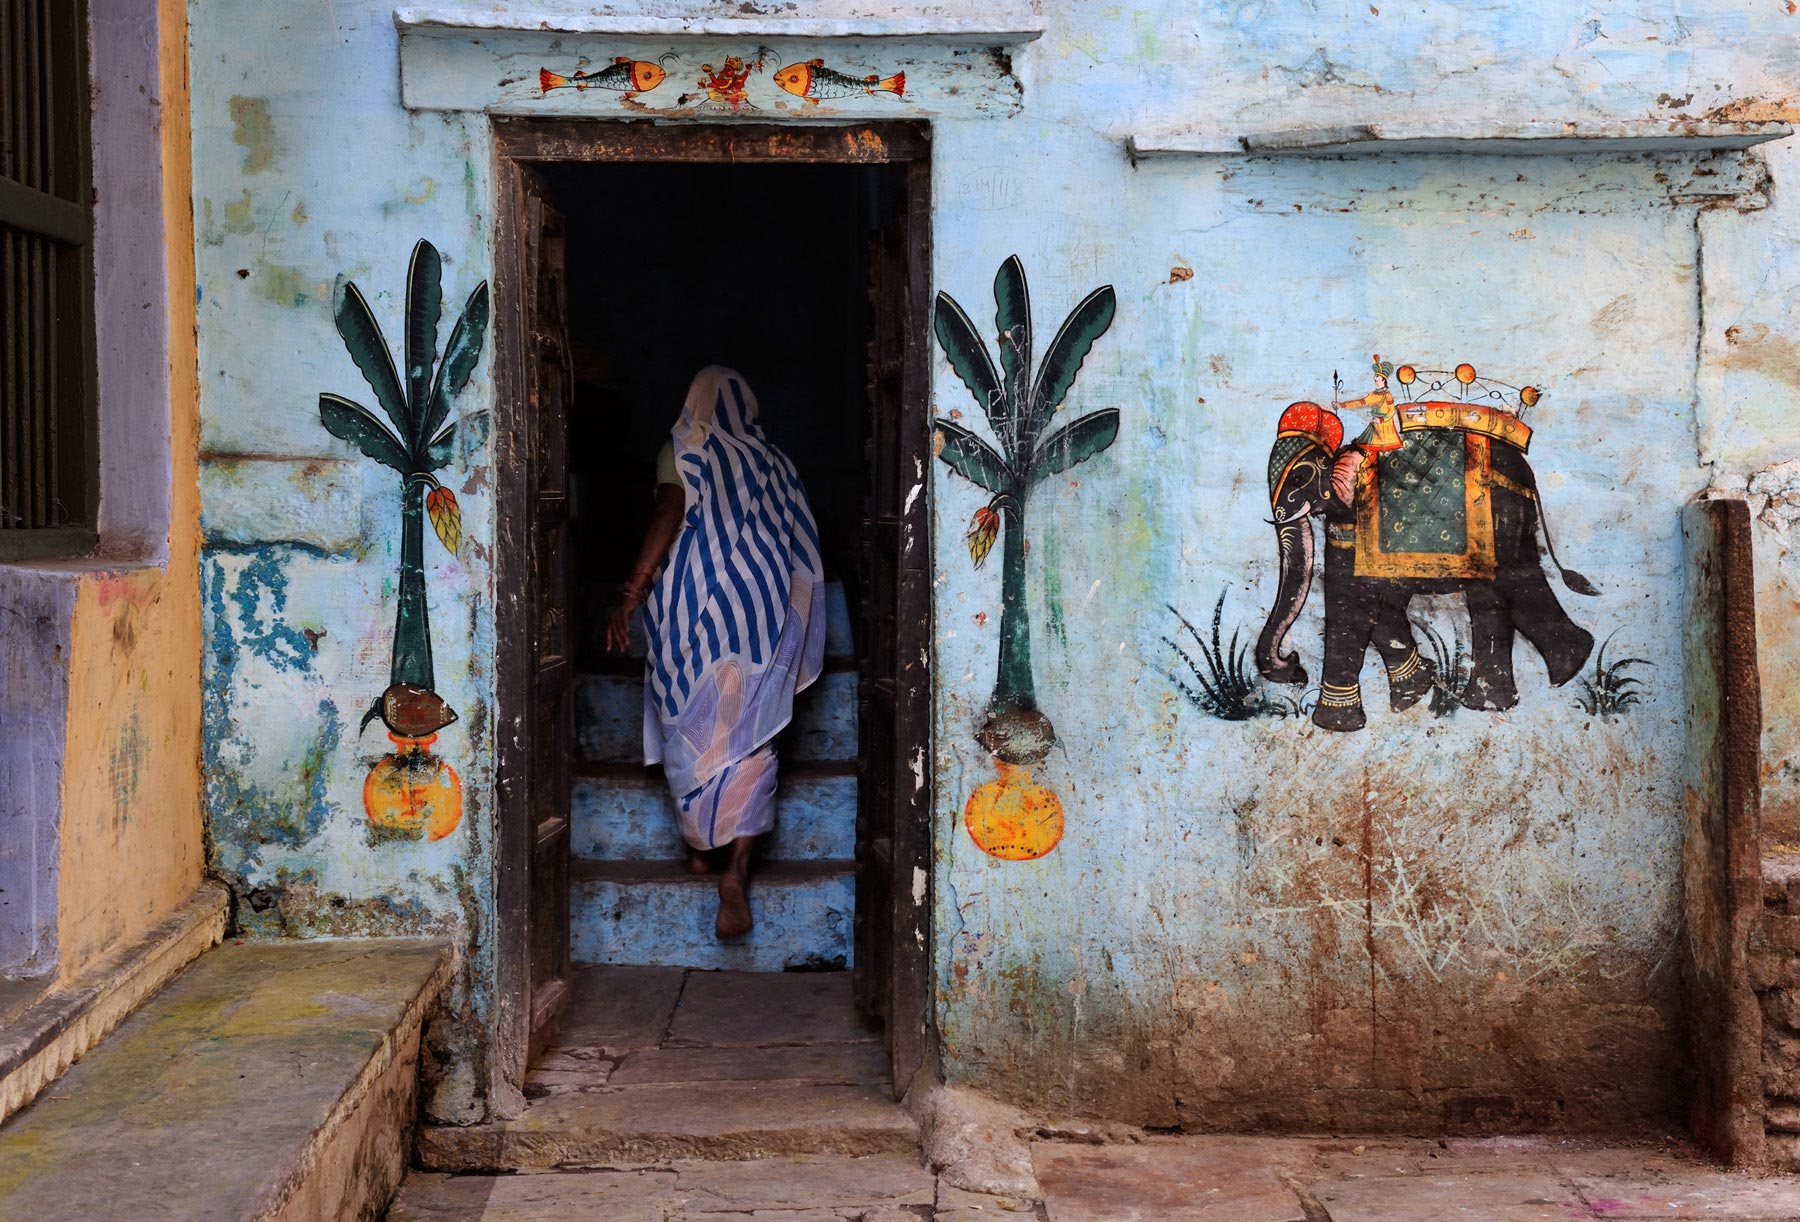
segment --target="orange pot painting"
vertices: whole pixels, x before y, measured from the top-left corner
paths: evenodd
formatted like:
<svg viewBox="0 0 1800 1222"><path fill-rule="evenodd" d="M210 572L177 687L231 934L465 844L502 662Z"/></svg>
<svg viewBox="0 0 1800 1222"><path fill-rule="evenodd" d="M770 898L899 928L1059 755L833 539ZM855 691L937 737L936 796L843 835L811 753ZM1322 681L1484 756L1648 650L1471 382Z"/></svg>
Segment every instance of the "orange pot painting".
<svg viewBox="0 0 1800 1222"><path fill-rule="evenodd" d="M1051 789L1033 781L1029 768L996 761L1001 777L976 788L965 806L965 826L976 845L995 858L1012 861L1031 860L1045 856L1055 848L1063 835L1065 823L1062 803Z"/></svg>
<svg viewBox="0 0 1800 1222"><path fill-rule="evenodd" d="M382 757L369 771L363 793L366 813L374 833L386 838L440 840L455 829L463 816L461 780L451 765L429 751L437 736L433 734L422 738L407 738L389 733L396 750Z"/></svg>

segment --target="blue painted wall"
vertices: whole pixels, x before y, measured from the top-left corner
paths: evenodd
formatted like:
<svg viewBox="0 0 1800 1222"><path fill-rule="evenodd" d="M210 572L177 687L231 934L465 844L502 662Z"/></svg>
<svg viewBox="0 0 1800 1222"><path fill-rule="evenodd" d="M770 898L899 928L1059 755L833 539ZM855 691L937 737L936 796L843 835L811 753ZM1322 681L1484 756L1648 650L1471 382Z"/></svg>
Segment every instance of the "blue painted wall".
<svg viewBox="0 0 1800 1222"><path fill-rule="evenodd" d="M1170 158L1131 164L1127 135L1179 126L1215 137L1310 125L1435 121L1474 131L1500 123L1793 116L1800 22L1782 3L1654 3L1630 13L1552 3L1050 2L1041 39L1011 54L1017 110L945 97L854 101L807 117L909 115L934 122L933 279L988 327L993 269L1020 255L1043 336L1093 287L1115 285L1118 316L1079 374L1067 410L1121 409L1119 440L1035 493L1026 572L1038 697L1061 742L1033 776L1061 799L1067 832L1045 858L1003 863L978 850L962 824L967 797L997 773L974 735L994 679L1000 565L973 568L962 537L985 495L940 465L927 478L936 526L935 979L945 1075L1042 1107L1190 1126L1624 1124L1672 1106L1682 770L1680 505L1705 488L1791 487L1800 288L1791 145L1703 165L1682 157ZM445 298L458 303L490 272L493 217L485 114L402 108L391 5L234 0L192 5L202 407L209 790L217 864L268 933L451 928L473 948L457 1031L463 1075L439 1093L439 1114L475 1114L492 967L492 533L487 446L469 446L443 475L462 503L466 544L456 558L426 541L439 691L463 714L436 748L463 776L466 815L443 841L369 844L360 786L387 743L356 720L386 679L399 535L398 482L319 427L317 393L368 397L330 322L337 278L355 279L396 343L407 253L421 236L445 252ZM1389 713L1369 664L1370 727L1334 736L1293 718L1222 722L1186 704L1171 680L1172 605L1204 628L1222 590L1224 630L1260 628L1276 574L1264 475L1276 419L1287 402L1363 393L1373 351L1427 367L1469 362L1502 381L1545 387L1531 455L1564 558L1603 588L1598 599L1558 593L1580 623L1646 661L1642 703L1613 719L1590 716L1519 647L1520 705L1507 713ZM992 15L980 5L833 3L814 14ZM936 411L980 415L946 363L936 360ZM1291 637L1318 675L1318 590ZM1453 636L1459 602L1415 601L1412 618ZM741 14L738 4L622 4L616 12ZM492 402L485 358L455 410L469 416ZM1767 174L1769 187L1720 204L1695 198ZM945 51L905 46L913 80ZM598 116L630 114L612 95L590 97ZM552 17L590 7L542 0Z"/></svg>

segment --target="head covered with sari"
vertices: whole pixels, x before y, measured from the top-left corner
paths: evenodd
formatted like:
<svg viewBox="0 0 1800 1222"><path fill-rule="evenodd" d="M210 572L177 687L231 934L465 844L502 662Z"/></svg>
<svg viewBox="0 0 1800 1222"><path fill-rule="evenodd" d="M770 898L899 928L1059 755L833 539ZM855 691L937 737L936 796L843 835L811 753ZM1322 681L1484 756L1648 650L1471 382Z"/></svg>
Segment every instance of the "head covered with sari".
<svg viewBox="0 0 1800 1222"><path fill-rule="evenodd" d="M729 840L728 828L690 830L688 806L712 804L708 827L715 825L722 791L748 787L768 790L767 824L756 811L736 820L736 835L755 834L773 825L773 755L768 754L766 785L727 775L742 760L766 746L791 718L794 694L812 683L822 670L825 634L824 591L817 529L803 488L790 460L767 440L757 422L757 400L739 373L714 365L695 375L671 438L686 501L684 522L646 603L649 631L644 733L647 763L663 762L672 792L683 806L684 835L704 849Z"/></svg>

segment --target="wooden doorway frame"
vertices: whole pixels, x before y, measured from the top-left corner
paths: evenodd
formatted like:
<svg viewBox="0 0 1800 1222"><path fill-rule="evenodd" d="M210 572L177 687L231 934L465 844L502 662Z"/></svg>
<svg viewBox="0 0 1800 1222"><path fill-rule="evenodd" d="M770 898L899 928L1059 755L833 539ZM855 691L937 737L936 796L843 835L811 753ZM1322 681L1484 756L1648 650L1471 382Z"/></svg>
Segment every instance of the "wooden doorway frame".
<svg viewBox="0 0 1800 1222"><path fill-rule="evenodd" d="M530 979L533 831L526 799L528 768L524 739L531 661L526 650L533 608L515 592L528 587L526 522L529 410L526 404L528 337L523 334L525 273L520 226L528 167L536 163L668 163L905 164L908 237L899 482L921 494L909 496L895 524L899 535L898 593L902 656L919 661L908 665L895 689L896 811L889 861L889 1043L896 1093L903 1094L926 1062L930 1036L932 687L929 662L932 603L929 474L933 461L930 437L930 143L928 126L913 122L862 123L843 126L737 124L655 125L641 121L495 118L493 122L495 189L495 324L493 438L495 480L495 649L497 798L495 812L495 986L487 1073L490 1114L502 1118L521 1111L532 1027Z"/></svg>

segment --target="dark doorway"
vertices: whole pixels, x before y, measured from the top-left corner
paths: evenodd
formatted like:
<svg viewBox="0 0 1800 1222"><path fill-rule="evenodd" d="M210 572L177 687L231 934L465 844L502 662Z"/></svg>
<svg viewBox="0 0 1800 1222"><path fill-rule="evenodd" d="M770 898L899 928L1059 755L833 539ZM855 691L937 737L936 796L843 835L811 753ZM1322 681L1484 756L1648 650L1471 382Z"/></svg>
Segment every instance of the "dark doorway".
<svg viewBox="0 0 1800 1222"><path fill-rule="evenodd" d="M730 970L753 992L757 973L835 972L885 1039L892 1086L902 1092L923 1060L926 1012L929 856L927 799L929 558L922 476L930 454L925 376L926 146L920 129L653 128L639 125L501 122L500 266L499 327L497 436L526 470L501 480L499 585L524 597L499 602L502 773L499 1097L523 1086L529 1055L583 1029L582 1003L645 969ZM816 511L828 594L827 673L797 701L794 723L782 737L778 825L751 888L758 929L738 945L712 939L710 884L685 873L661 772L641 766L642 659L604 651L604 620L633 561L653 504L655 462L695 371L712 363L739 369L760 400L763 429L794 461ZM544 657L563 659L572 698L545 702Z"/></svg>

